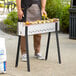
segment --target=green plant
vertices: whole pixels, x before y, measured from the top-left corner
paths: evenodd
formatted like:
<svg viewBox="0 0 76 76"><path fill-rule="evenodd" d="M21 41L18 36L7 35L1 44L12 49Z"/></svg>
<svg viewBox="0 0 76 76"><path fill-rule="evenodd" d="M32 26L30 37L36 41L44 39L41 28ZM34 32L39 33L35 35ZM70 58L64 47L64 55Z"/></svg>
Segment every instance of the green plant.
<svg viewBox="0 0 76 76"><path fill-rule="evenodd" d="M7 26L6 30L16 33L17 31L17 23L18 19L17 12L13 11L12 12L8 14L7 19L4 20L4 24L6 24L6 28Z"/></svg>
<svg viewBox="0 0 76 76"><path fill-rule="evenodd" d="M61 15L60 15L62 11L61 9L62 9L61 1L59 0L47 0L46 6L46 10L48 15L48 17L52 18L56 17L60 18Z"/></svg>
<svg viewBox="0 0 76 76"><path fill-rule="evenodd" d="M61 0L47 0L46 9L47 13L49 18L59 18L60 20L60 31L65 32L67 33L69 28L69 10L68 12L70 5L68 4L62 4Z"/></svg>
<svg viewBox="0 0 76 76"><path fill-rule="evenodd" d="M71 6L68 5L63 8L63 13L61 19L61 27L60 27L62 32L67 33L69 32L69 7Z"/></svg>

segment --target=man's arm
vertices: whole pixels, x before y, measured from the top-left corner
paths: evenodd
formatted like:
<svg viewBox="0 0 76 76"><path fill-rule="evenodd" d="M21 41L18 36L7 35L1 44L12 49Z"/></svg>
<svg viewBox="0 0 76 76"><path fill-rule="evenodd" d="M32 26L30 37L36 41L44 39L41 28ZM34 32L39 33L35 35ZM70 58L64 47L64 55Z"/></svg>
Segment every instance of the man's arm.
<svg viewBox="0 0 76 76"><path fill-rule="evenodd" d="M48 15L47 14L45 10L46 4L46 0L41 0L41 11L42 15L44 14Z"/></svg>
<svg viewBox="0 0 76 76"><path fill-rule="evenodd" d="M21 0L16 0L17 10L21 10Z"/></svg>
<svg viewBox="0 0 76 76"><path fill-rule="evenodd" d="M21 0L16 0L17 9L18 13L18 17L21 21L23 15L24 15L22 10L21 7Z"/></svg>

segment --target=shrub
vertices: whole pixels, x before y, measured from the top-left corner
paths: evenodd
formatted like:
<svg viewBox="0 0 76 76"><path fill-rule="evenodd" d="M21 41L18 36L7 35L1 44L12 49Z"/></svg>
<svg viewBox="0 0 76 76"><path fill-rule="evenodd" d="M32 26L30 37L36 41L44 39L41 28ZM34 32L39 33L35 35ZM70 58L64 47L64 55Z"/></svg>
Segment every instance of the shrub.
<svg viewBox="0 0 76 76"><path fill-rule="evenodd" d="M56 17L60 18L60 17L62 13L60 12L62 12L62 8L61 1L59 0L47 0L46 6L46 10L48 15L48 17L52 18Z"/></svg>
<svg viewBox="0 0 76 76"><path fill-rule="evenodd" d="M47 0L46 10L49 18L55 18L53 17L61 19L60 20L60 31L68 33L69 25L69 13L68 8L69 10L70 5L66 4L62 4L61 1L62 0Z"/></svg>
<svg viewBox="0 0 76 76"><path fill-rule="evenodd" d="M18 19L17 12L13 11L12 12L8 14L7 19L4 20L4 24L6 24L6 30L9 31L16 33L17 31L17 23Z"/></svg>
<svg viewBox="0 0 76 76"><path fill-rule="evenodd" d="M62 11L63 14L61 18L61 25L60 23L61 27L60 27L62 32L67 33L69 32L69 7L71 6L68 5L63 8L63 13Z"/></svg>

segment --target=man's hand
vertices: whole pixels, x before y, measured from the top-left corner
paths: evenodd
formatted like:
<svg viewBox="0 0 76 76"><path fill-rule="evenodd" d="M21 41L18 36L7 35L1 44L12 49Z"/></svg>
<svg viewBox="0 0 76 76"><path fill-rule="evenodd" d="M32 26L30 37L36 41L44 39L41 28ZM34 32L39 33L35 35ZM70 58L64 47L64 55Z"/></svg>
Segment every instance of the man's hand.
<svg viewBox="0 0 76 76"><path fill-rule="evenodd" d="M43 15L47 16L47 14L45 10L46 2L46 0L41 0L41 12L43 17Z"/></svg>
<svg viewBox="0 0 76 76"><path fill-rule="evenodd" d="M22 10L18 10L18 17L20 21L24 15Z"/></svg>
<svg viewBox="0 0 76 76"><path fill-rule="evenodd" d="M44 15L48 16L47 15L47 14L45 10L41 10L42 17Z"/></svg>

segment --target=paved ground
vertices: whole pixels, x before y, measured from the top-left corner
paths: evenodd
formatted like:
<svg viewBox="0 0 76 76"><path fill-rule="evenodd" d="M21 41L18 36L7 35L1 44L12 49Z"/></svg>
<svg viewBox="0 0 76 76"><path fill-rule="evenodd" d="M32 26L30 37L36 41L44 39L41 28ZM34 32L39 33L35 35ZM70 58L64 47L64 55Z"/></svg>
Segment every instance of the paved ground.
<svg viewBox="0 0 76 76"><path fill-rule="evenodd" d="M59 34L60 43L61 55L62 60L62 64L58 64L57 50L56 46L55 33L52 33L51 38L49 52L48 60L46 62L45 60L41 61L34 58L34 54L33 43L33 37L31 36L29 36L29 46L30 54L30 58L31 72L27 72L27 66L26 62L21 62L21 60L19 60L19 64L18 68L15 68L15 61L16 55L17 41L18 37L16 36L9 35L4 33L1 31L0 32L0 37L4 37L6 39L6 43L7 57L7 74L1 74L0 76L76 76L76 40L73 40L69 39L69 38L68 34ZM46 45L47 41L47 34L43 34L42 36L41 45L41 51L43 56L45 56Z"/></svg>
<svg viewBox="0 0 76 76"><path fill-rule="evenodd" d="M3 10L5 9L1 8L0 9L0 21L1 21L5 19L6 19L8 12L6 8L4 12Z"/></svg>

